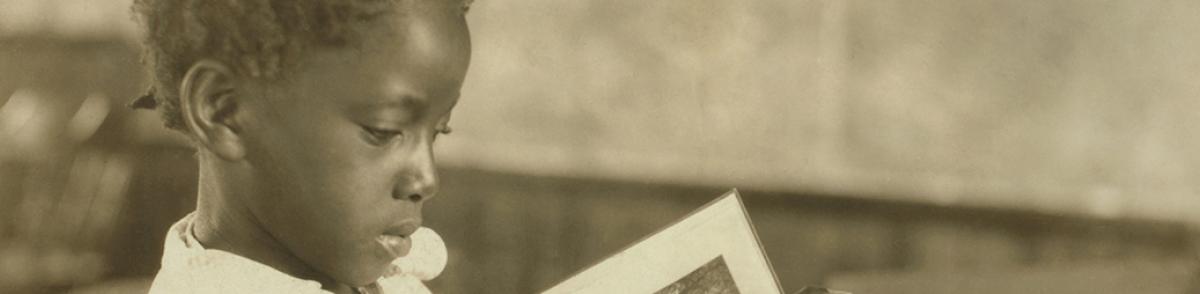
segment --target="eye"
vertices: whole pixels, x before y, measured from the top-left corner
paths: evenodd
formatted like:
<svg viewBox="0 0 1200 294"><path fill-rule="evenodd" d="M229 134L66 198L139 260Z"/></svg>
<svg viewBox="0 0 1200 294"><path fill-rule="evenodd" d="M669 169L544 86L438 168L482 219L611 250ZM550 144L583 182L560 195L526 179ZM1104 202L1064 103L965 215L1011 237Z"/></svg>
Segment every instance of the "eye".
<svg viewBox="0 0 1200 294"><path fill-rule="evenodd" d="M366 126L362 126L363 131L376 143L382 143L390 141L402 136L403 135L402 131L377 128Z"/></svg>

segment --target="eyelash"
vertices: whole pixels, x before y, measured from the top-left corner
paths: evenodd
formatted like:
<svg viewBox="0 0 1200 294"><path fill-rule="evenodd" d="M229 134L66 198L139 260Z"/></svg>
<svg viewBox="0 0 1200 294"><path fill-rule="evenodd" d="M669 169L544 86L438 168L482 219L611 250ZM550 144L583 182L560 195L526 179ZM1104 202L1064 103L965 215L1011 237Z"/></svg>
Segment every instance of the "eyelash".
<svg viewBox="0 0 1200 294"><path fill-rule="evenodd" d="M399 137L403 136L403 132L375 128L366 126L362 126L362 129L373 139L378 143L387 142ZM448 125L435 129L437 135L449 135L453 130Z"/></svg>
<svg viewBox="0 0 1200 294"><path fill-rule="evenodd" d="M374 128L366 126L362 126L362 129L373 139L377 142L386 142L401 136L404 134L402 132L398 131L387 130Z"/></svg>

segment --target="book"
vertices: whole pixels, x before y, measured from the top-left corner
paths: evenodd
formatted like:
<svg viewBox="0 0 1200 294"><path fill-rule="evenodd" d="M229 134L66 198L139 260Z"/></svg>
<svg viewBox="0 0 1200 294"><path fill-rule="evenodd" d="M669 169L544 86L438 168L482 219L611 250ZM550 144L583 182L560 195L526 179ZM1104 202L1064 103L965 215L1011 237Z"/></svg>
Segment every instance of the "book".
<svg viewBox="0 0 1200 294"><path fill-rule="evenodd" d="M543 292L547 294L572 293L645 293L664 294L687 293L783 293L779 283L765 254L737 190L732 190L675 222Z"/></svg>

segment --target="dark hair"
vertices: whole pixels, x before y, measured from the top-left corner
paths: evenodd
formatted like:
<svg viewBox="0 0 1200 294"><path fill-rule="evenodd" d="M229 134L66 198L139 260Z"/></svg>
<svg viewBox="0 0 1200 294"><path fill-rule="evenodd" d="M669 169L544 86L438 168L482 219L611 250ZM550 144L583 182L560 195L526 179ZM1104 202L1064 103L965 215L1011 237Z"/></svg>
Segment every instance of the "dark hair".
<svg viewBox="0 0 1200 294"><path fill-rule="evenodd" d="M279 79L294 64L297 57L313 46L345 46L357 43L361 33L368 28L367 24L386 14L397 13L400 2L412 0L135 0L132 7L135 17L145 30L144 41L144 59L153 74L152 85L147 95L137 99L129 105L135 108L158 108L168 129L184 130L177 94L182 78L193 63L206 58L223 62L241 76L253 79Z"/></svg>

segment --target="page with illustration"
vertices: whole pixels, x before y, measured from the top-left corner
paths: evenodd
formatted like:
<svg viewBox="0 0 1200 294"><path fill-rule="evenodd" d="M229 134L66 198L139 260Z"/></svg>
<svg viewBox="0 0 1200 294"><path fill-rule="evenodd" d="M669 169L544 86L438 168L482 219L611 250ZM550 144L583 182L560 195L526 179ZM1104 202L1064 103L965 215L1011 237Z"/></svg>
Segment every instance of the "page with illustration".
<svg viewBox="0 0 1200 294"><path fill-rule="evenodd" d="M733 190L706 205L673 224L639 241L551 288L543 293L649 293L660 294L695 293L781 293L778 282L764 253L737 191Z"/></svg>

